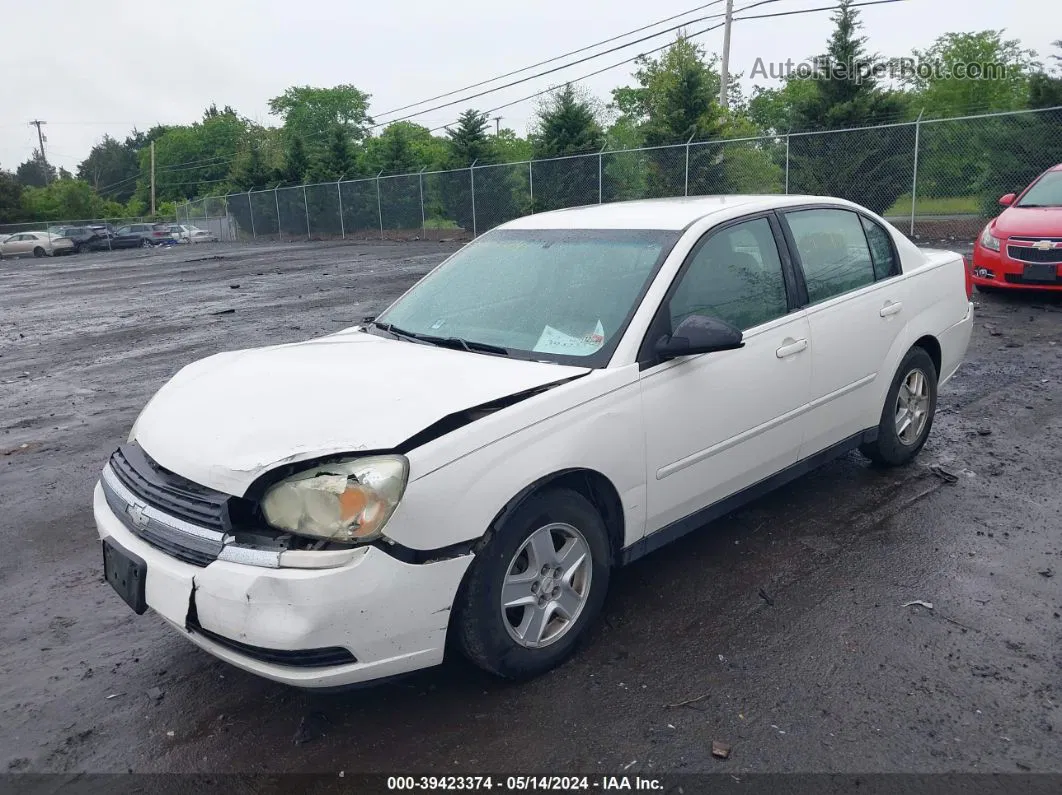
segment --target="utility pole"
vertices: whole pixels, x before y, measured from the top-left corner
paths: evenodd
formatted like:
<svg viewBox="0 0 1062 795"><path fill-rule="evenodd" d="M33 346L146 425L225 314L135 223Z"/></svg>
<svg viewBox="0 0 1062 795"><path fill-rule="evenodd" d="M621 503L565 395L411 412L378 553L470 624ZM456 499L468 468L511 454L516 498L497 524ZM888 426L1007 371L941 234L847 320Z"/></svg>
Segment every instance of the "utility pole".
<svg viewBox="0 0 1062 795"><path fill-rule="evenodd" d="M44 147L45 138L40 127L48 122L41 120L32 120L29 124L36 127L38 134L41 156L44 166L44 175L45 183L47 184L49 180L48 175L48 166L45 153L45 145Z"/></svg>
<svg viewBox="0 0 1062 795"><path fill-rule="evenodd" d="M500 122L503 117L499 116L494 118L496 125L496 137L500 134Z"/></svg>
<svg viewBox="0 0 1062 795"><path fill-rule="evenodd" d="M733 0L727 0L726 4L724 37L720 76L721 82L719 101L719 105L724 109L728 109L728 74L730 54L731 32L733 17Z"/></svg>
<svg viewBox="0 0 1062 795"><path fill-rule="evenodd" d="M151 188L150 211L151 215L154 216L156 212L156 195L155 172L155 141L152 139L150 147L151 173Z"/></svg>

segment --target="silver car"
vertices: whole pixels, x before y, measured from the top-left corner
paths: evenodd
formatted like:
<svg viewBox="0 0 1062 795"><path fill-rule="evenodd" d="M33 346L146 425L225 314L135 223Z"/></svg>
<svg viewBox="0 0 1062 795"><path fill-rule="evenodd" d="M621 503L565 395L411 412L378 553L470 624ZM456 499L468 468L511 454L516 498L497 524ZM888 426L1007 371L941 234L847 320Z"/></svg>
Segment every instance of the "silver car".
<svg viewBox="0 0 1062 795"><path fill-rule="evenodd" d="M27 255L39 257L73 253L75 244L69 239L52 233L41 231L16 233L0 240L0 257L15 257Z"/></svg>

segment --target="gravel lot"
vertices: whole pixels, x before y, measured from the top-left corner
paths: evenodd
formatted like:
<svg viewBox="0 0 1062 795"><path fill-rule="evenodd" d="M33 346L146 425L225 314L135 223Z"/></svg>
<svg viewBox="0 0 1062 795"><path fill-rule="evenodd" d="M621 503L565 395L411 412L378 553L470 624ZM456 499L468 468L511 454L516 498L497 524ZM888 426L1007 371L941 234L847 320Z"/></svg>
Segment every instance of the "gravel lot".
<svg viewBox="0 0 1062 795"><path fill-rule="evenodd" d="M601 625L581 654L550 675L519 686L494 681L457 661L394 683L338 695L311 695L255 678L199 652L150 613L137 618L101 579L99 547L89 508L99 470L149 396L184 363L218 351L302 339L340 329L376 312L454 248L453 243L199 247L0 262L0 598L8 607L0 638L0 771L421 772L623 772L1062 772L1062 454L1062 303L1057 296L978 296L976 331L965 366L943 392L930 443L913 467L876 472L854 453L618 573ZM729 761L710 756L713 739L733 745ZM901 605L917 598L934 608Z"/></svg>

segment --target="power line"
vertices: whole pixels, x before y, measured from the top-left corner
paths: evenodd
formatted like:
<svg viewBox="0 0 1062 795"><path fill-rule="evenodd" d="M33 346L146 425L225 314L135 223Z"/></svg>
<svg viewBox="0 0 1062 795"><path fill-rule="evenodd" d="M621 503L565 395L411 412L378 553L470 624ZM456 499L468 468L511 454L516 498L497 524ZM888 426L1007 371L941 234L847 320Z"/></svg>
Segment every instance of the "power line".
<svg viewBox="0 0 1062 795"><path fill-rule="evenodd" d="M598 75L646 56L666 49L673 45L667 44L641 53L566 82L576 83ZM823 6L795 11L737 17L733 21L768 18L780 16L836 10L836 6ZM551 87L489 109L482 113L489 114L555 91L557 86ZM903 2L907 0L867 0L866 2L854 3L851 8ZM686 38L693 38L723 27L725 23L718 23L687 35ZM775 0L763 0L738 10L739 13ZM449 124L429 130L433 132L449 128Z"/></svg>
<svg viewBox="0 0 1062 795"><path fill-rule="evenodd" d="M633 46L685 27L687 24L726 16L721 13L698 18L631 41L589 56L584 57L502 85L455 100L385 122L377 123L368 129L374 129L465 102L569 68ZM750 9L756 7L780 2L783 0L760 0L745 8ZM637 59L632 58L620 63L624 63ZM717 25L706 30L714 30Z"/></svg>
<svg viewBox="0 0 1062 795"><path fill-rule="evenodd" d="M449 97L455 94L483 86L521 73L595 48L643 31L724 2L724 0L713 0L713 1L612 37L597 42L506 73L492 78L475 83L401 107L375 114L377 117L390 115L431 102ZM688 20L685 24L694 22L703 21L703 17L698 19Z"/></svg>

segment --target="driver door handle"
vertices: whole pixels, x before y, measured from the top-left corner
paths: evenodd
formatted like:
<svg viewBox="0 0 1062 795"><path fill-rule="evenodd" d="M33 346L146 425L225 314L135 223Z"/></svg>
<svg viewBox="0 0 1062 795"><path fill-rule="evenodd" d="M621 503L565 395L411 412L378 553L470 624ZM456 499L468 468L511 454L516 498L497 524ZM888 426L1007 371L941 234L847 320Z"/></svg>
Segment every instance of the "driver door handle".
<svg viewBox="0 0 1062 795"><path fill-rule="evenodd" d="M902 303L900 302L887 301L879 312L879 315L884 318L897 314L902 310Z"/></svg>
<svg viewBox="0 0 1062 795"><path fill-rule="evenodd" d="M795 339L788 337L783 340L783 345L776 350L776 356L781 359L794 355L805 350L808 345L807 338Z"/></svg>

